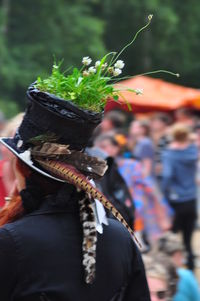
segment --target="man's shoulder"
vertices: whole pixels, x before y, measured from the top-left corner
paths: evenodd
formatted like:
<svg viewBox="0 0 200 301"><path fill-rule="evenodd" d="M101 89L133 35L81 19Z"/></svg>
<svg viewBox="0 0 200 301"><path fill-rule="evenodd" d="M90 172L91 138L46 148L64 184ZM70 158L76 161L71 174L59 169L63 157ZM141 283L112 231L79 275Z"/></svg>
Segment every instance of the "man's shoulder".
<svg viewBox="0 0 200 301"><path fill-rule="evenodd" d="M118 244L119 246L123 246L122 245L129 248L135 248L135 244L133 240L133 238L129 232L122 223L114 219L108 219L109 226L104 226L104 233L103 231L104 238L109 238L113 241L111 242Z"/></svg>

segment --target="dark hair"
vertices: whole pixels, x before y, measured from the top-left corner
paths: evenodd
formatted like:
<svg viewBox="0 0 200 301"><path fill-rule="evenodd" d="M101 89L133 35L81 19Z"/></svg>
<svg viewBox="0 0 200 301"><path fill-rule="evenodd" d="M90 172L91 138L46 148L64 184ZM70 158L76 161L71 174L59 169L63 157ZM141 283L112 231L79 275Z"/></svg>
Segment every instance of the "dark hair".
<svg viewBox="0 0 200 301"><path fill-rule="evenodd" d="M150 127L148 122L146 121L139 121L139 125L143 128L144 132L144 135L149 137L150 135Z"/></svg>
<svg viewBox="0 0 200 301"><path fill-rule="evenodd" d="M53 180L42 175L34 171L19 159L17 161L17 167L22 174L23 174L26 179L26 188L19 193L17 192L12 198L9 202L9 204L0 211L0 226L14 221L19 219L27 213L29 213L35 210L39 207L42 202L44 197L48 195L52 195L60 191L63 186L66 185L70 186L74 189L76 188L70 185Z"/></svg>
<svg viewBox="0 0 200 301"><path fill-rule="evenodd" d="M158 120L162 122L166 125L170 125L171 123L171 119L168 114L164 113L159 113L155 114L152 118L152 120Z"/></svg>
<svg viewBox="0 0 200 301"><path fill-rule="evenodd" d="M182 107L184 108L180 108L176 110L176 113L179 113L188 117L192 117L194 113L194 111L190 108Z"/></svg>
<svg viewBox="0 0 200 301"><path fill-rule="evenodd" d="M120 111L113 111L106 113L106 114L104 118L111 121L114 127L116 128L120 128L124 127L124 126L126 122L126 117L124 113Z"/></svg>
<svg viewBox="0 0 200 301"><path fill-rule="evenodd" d="M112 133L107 134L109 133L105 134L103 134L99 136L95 139L95 143L98 142L96 143L101 142L107 140L114 146L119 146L120 148L120 145L116 139L115 138L115 133L111 134Z"/></svg>

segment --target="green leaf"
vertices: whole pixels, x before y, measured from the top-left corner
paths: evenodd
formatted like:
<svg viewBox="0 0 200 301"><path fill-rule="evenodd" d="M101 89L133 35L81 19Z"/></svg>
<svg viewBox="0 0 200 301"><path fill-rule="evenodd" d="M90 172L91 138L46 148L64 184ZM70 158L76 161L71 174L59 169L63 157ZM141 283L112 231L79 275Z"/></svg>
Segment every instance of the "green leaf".
<svg viewBox="0 0 200 301"><path fill-rule="evenodd" d="M113 98L116 102L119 98L119 96L117 95L113 95Z"/></svg>

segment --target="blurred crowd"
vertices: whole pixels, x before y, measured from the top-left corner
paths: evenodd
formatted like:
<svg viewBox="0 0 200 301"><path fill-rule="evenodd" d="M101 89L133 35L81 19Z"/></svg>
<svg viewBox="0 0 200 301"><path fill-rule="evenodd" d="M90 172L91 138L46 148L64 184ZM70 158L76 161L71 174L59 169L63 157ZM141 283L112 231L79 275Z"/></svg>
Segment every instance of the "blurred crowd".
<svg viewBox="0 0 200 301"><path fill-rule="evenodd" d="M200 120L189 108L182 108L171 114L159 112L149 115L141 115L135 116L131 113L119 110L107 112L101 124L96 131L90 145L86 150L90 155L99 157L107 160L108 168L104 177L95 183L98 187L109 199L121 213L129 224L134 230L141 245L152 300L196 301L200 300L198 283L195 274L195 264L198 254L194 253L192 241L194 232L198 225L198 188L200 184ZM0 207L6 206L16 186L13 169L13 155L1 145L0 154ZM0 112L0 136L13 136L23 117L22 113L7 122Z"/></svg>

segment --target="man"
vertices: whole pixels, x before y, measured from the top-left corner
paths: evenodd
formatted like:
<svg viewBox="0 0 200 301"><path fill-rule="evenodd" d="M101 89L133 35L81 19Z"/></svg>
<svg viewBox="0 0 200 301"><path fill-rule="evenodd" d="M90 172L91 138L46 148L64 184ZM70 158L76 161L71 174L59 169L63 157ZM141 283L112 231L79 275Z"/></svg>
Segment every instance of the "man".
<svg viewBox="0 0 200 301"><path fill-rule="evenodd" d="M168 115L164 113L156 113L151 120L151 134L154 142L155 148L155 154L154 158L155 164L155 174L159 183L161 182L162 178L162 156L163 152L167 147L170 141L169 135L168 134L168 130L170 123L170 119Z"/></svg>

